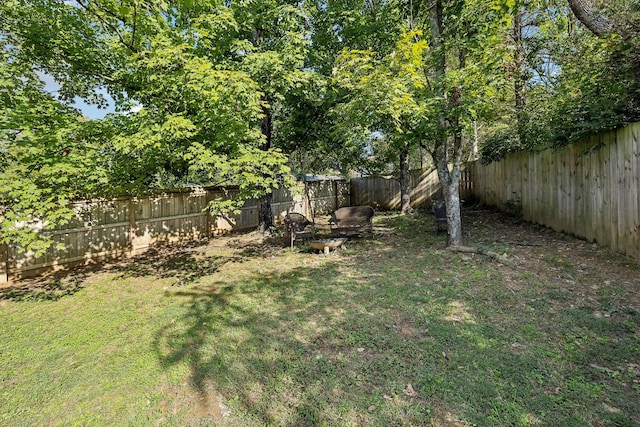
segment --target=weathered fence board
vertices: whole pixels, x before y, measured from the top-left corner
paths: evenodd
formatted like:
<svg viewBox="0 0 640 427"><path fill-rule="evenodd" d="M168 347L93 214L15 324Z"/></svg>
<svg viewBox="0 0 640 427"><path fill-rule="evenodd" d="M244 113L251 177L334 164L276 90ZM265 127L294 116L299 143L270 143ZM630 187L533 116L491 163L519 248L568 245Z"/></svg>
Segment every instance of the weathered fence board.
<svg viewBox="0 0 640 427"><path fill-rule="evenodd" d="M520 203L524 219L546 225L556 230L573 234L609 247L615 251L640 259L640 124L635 124L614 132L605 133L590 138L582 143L571 146L562 151L549 150L539 153L518 152L510 154L503 160L484 166L476 162L468 167L472 175L475 196L488 205L502 206L507 203Z"/></svg>
<svg viewBox="0 0 640 427"><path fill-rule="evenodd" d="M396 179L392 178L376 177L369 177L355 178L351 180L351 205L355 206L360 205L370 205L376 209L393 210L400 209L401 205L400 190L400 182ZM438 192L440 188L436 170L421 170L411 171L409 177L411 192L411 205L415 208L419 207Z"/></svg>
<svg viewBox="0 0 640 427"><path fill-rule="evenodd" d="M306 199L310 202L306 209L306 216L312 218L318 215L331 213L341 207L349 206L350 202L350 185L348 181L330 180L307 183L305 189Z"/></svg>
<svg viewBox="0 0 640 427"><path fill-rule="evenodd" d="M370 205L377 209L392 210L397 210L401 208L400 191L400 183L397 179L380 177L363 177L351 179L351 205ZM411 170L409 179L411 191L411 206L416 209L426 205L430 208L430 201L441 196L441 187L436 169ZM460 195L463 199L472 195L474 186L469 173L463 169L461 173L460 186Z"/></svg>
<svg viewBox="0 0 640 427"><path fill-rule="evenodd" d="M198 239L234 230L248 229L258 226L258 205L256 200L248 200L237 215L213 217L205 210L209 202L217 198L226 198L234 195L233 190L208 189L199 191L180 191L144 197L89 201L83 201L72 204L77 214L67 225L48 232L55 243L43 255L35 257L34 253L20 251L15 245L0 245L0 283L16 278L35 275L50 269L74 263L85 263L101 259L111 258L115 259L140 253L159 243L170 243ZM317 181L303 184L299 192L293 193L283 189L273 192L272 209L278 223L288 212L298 212L309 216L311 206L316 214L328 214L344 204L346 190L348 203L348 183L344 181Z"/></svg>
<svg viewBox="0 0 640 427"><path fill-rule="evenodd" d="M387 209L391 210L400 208L400 183L395 179L379 177L364 177L351 179L351 204L355 206L362 205L369 205L377 209Z"/></svg>

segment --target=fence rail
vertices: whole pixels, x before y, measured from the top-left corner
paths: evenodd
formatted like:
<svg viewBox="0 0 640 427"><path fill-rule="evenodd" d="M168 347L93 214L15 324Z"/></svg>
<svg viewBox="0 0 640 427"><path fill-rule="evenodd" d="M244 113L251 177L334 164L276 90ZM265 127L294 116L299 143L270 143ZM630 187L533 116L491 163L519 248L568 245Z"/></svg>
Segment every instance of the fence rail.
<svg viewBox="0 0 640 427"><path fill-rule="evenodd" d="M635 124L616 131L594 136L580 144L571 146L561 152L549 150L537 154L522 152L509 154L504 160L484 166L477 163L469 166L474 186L474 194L481 201L489 205L500 206L507 204L520 205L525 219L545 225L558 231L567 232L608 247L617 252L640 259L640 124Z"/></svg>
<svg viewBox="0 0 640 427"><path fill-rule="evenodd" d="M72 204L77 214L67 225L47 232L55 243L42 255L38 256L31 252L21 252L13 245L0 245L0 283L29 276L38 275L48 270L76 263L83 263L111 258L115 259L140 253L157 244L178 242L213 236L228 231L258 227L258 201L248 200L237 215L212 217L205 209L209 202L215 199L233 196L233 192L220 189L208 189L199 191L176 191L152 196L106 200L83 201ZM272 210L277 222L289 212L297 212L309 216L326 214L349 203L349 187L348 182L334 180L303 183L298 193L283 189L273 192Z"/></svg>

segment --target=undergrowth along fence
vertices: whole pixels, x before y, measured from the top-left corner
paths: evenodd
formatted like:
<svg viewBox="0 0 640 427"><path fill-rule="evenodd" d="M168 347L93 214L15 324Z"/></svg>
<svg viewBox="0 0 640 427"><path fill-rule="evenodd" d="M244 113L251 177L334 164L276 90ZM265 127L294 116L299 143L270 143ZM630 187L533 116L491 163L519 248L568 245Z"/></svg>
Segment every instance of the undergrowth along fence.
<svg viewBox="0 0 640 427"><path fill-rule="evenodd" d="M98 260L115 259L138 254L157 244L186 241L209 237L228 231L247 229L258 227L258 200L248 200L237 215L214 217L205 209L209 202L218 198L233 197L234 189L209 188L192 191L186 190L171 191L149 196L75 202L73 206L77 215L65 226L49 231L54 243L43 255L37 256L29 252L21 252L13 245L0 245L0 283L23 277L32 276L66 265L82 264ZM329 213L338 208L349 204L349 183L339 180L305 182L303 187L296 194L282 188L273 192L272 210L277 222L288 213L293 212L301 213L308 217ZM55 248L59 244L63 244L65 248Z"/></svg>
<svg viewBox="0 0 640 427"><path fill-rule="evenodd" d="M640 259L640 122L618 130L594 136L579 144L570 146L562 151L549 150L539 153L520 152L508 154L505 159L485 166L477 162L468 166L474 186L474 196L485 204L501 207L507 206L521 210L524 219L547 226L557 231L566 232L610 248L615 251Z"/></svg>

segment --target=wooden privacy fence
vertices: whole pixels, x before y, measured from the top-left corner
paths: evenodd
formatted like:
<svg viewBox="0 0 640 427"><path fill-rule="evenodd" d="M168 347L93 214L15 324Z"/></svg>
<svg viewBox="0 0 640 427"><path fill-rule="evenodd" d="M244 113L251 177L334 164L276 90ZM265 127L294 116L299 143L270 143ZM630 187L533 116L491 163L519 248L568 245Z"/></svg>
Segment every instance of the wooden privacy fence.
<svg viewBox="0 0 640 427"><path fill-rule="evenodd" d="M74 202L76 216L67 225L49 232L55 243L43 255L35 257L33 253L20 251L13 245L0 245L0 283L7 282L11 279L35 275L59 266L96 260L115 259L140 253L156 244L185 241L208 237L227 231L253 228L258 226L258 201L248 200L237 215L212 217L205 209L211 200L233 196L233 190L213 189L204 189L197 191L174 191L156 195L134 198L120 198L108 200ZM284 189L274 191L272 202L272 209L277 222L289 212L298 212L308 216L326 214L349 203L349 187L346 181L331 180L305 183L297 194ZM65 248L55 248L59 244L63 244Z"/></svg>
<svg viewBox="0 0 640 427"><path fill-rule="evenodd" d="M484 166L476 162L469 167L474 185L474 194L482 202L493 206L520 205L525 219L548 226L558 231L566 232L609 247L613 250L640 259L640 124L635 124L616 131L595 136L579 144L571 146L560 152L549 150L537 154L525 152L511 153L504 160Z"/></svg>
<svg viewBox="0 0 640 427"><path fill-rule="evenodd" d="M351 205L370 205L377 209L396 210L401 208L400 184L399 179L379 177L365 177L351 179ZM411 170L409 177L411 192L411 206L416 209L426 205L430 208L430 201L441 196L441 187L436 169ZM470 196L472 191L472 186L469 173L464 169L461 173L460 194L463 199Z"/></svg>

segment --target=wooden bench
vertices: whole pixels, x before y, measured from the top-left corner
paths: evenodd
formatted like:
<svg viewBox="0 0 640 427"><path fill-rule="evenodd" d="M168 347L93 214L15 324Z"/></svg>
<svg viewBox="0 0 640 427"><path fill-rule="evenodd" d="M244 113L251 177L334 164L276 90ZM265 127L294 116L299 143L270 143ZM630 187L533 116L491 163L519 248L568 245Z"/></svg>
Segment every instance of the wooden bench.
<svg viewBox="0 0 640 427"><path fill-rule="evenodd" d="M336 236L345 235L360 235L373 232L372 219L375 213L373 208L369 206L353 206L340 208L333 212L329 220L332 235Z"/></svg>

